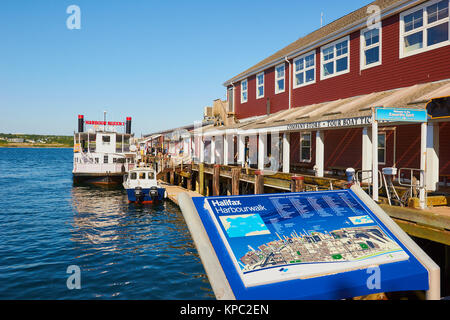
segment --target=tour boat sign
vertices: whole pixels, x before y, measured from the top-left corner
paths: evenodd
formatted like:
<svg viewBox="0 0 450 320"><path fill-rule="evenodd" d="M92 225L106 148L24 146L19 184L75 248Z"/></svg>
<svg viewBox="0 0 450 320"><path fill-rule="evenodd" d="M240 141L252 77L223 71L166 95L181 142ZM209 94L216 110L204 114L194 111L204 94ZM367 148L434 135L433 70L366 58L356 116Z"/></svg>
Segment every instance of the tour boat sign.
<svg viewBox="0 0 450 320"><path fill-rule="evenodd" d="M371 124L372 120L372 116L361 116L359 117L347 118L319 121L303 123L289 124L286 129L288 131L302 130L315 129L329 128L346 127L351 127Z"/></svg>

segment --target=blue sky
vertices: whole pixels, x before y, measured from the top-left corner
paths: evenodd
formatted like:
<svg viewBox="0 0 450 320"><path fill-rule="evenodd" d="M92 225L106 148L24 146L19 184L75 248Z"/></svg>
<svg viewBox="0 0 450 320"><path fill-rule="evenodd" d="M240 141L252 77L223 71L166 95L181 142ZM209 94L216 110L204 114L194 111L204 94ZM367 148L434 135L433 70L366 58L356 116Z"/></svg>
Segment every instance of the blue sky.
<svg viewBox="0 0 450 320"><path fill-rule="evenodd" d="M269 1L263 0L219 1L215 0L167 1L139 0L1 0L0 7L0 133L72 134L77 125L77 114L84 114L87 120L103 120L103 110L108 110L108 121L123 121L127 115L133 117L133 133L139 135L189 124L202 118L203 108L219 98L225 99L226 90L221 84L292 42L320 27L320 14L324 11L324 24L328 23L371 2L367 0ZM74 4L81 8L81 30L70 30L66 27L67 7Z"/></svg>

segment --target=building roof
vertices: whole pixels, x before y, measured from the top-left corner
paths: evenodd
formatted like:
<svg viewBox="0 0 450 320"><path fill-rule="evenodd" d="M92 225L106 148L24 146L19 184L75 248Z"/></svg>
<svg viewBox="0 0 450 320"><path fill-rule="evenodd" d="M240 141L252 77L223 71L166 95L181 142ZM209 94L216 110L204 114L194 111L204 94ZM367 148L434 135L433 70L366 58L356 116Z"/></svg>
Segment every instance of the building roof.
<svg viewBox="0 0 450 320"><path fill-rule="evenodd" d="M225 82L224 85L227 86L244 78L268 68L277 63L283 62L284 58L310 51L320 45L322 41L326 41L325 44L334 40L334 37L340 36L344 32L349 31L356 26L364 26L369 16L368 11L369 6L374 5L380 6L381 14L393 14L392 10L405 5L416 5L428 0L419 0L415 1L409 0L376 0L369 4L340 18L309 34L297 40L243 72Z"/></svg>
<svg viewBox="0 0 450 320"><path fill-rule="evenodd" d="M318 125L322 128L327 126L326 122L333 120L351 119L371 117L372 113L372 107L385 107L421 109L425 109L428 102L435 98L450 96L450 79L441 81L419 84L408 87L374 93L343 99L285 110L242 124L238 128L235 126L230 127L212 128L203 133L208 136L218 134L223 134L224 130L237 131L256 131L260 129L276 130L281 131L296 131L312 129L317 129ZM354 125L346 125L346 127L354 126L356 127L367 126L367 123L354 121ZM340 122L337 122L334 128L340 128ZM299 125L297 126L292 126L292 129L288 129L289 125ZM320 126L320 122L325 122L324 126Z"/></svg>

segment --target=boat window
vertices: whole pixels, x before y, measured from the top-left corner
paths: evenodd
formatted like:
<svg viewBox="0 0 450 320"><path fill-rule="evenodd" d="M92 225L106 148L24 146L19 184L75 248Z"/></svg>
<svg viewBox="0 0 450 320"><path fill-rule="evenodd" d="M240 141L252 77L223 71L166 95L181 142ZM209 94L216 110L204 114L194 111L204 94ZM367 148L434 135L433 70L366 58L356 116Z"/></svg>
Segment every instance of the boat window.
<svg viewBox="0 0 450 320"><path fill-rule="evenodd" d="M145 172L141 172L139 175L139 179L145 179L145 175L146 177Z"/></svg>
<svg viewBox="0 0 450 320"><path fill-rule="evenodd" d="M131 172L130 177L131 180L136 180L137 176L137 173L135 172Z"/></svg>
<svg viewBox="0 0 450 320"><path fill-rule="evenodd" d="M110 138L112 137L108 136L102 136L102 139L103 143L110 143Z"/></svg>
<svg viewBox="0 0 450 320"><path fill-rule="evenodd" d="M150 180L154 179L154 173L153 172L149 172L148 175L148 179L152 179Z"/></svg>

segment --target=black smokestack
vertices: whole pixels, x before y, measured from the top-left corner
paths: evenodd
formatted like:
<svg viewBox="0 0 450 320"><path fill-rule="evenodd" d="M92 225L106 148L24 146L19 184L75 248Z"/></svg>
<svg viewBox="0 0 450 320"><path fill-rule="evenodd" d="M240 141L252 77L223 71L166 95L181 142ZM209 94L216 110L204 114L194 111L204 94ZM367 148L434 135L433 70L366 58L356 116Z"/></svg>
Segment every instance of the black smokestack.
<svg viewBox="0 0 450 320"><path fill-rule="evenodd" d="M78 132L84 132L84 116L82 115L78 115Z"/></svg>
<svg viewBox="0 0 450 320"><path fill-rule="evenodd" d="M131 117L127 117L126 120L126 134L131 134L131 122L132 118Z"/></svg>

